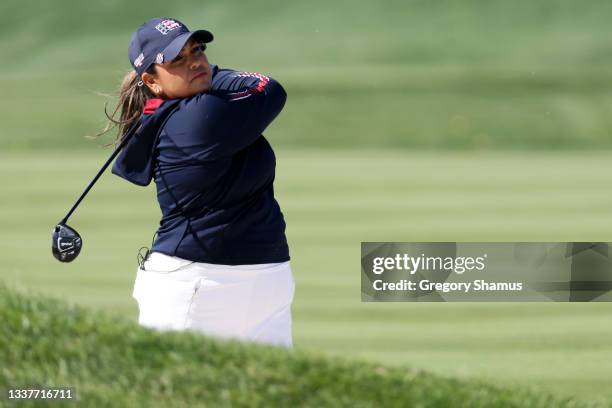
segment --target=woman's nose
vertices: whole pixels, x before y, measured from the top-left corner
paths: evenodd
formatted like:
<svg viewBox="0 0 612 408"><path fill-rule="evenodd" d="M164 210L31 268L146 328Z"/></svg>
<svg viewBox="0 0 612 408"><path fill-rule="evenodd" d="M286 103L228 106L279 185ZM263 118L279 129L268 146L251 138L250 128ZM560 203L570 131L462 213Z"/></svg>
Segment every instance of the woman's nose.
<svg viewBox="0 0 612 408"><path fill-rule="evenodd" d="M191 70L195 70L207 65L208 61L205 54L200 54L202 55L192 55L191 57L190 64L189 66Z"/></svg>
<svg viewBox="0 0 612 408"><path fill-rule="evenodd" d="M192 56L191 58L190 65L189 65L191 70L196 70L202 67L206 61L204 57L200 55L201 56Z"/></svg>
<svg viewBox="0 0 612 408"><path fill-rule="evenodd" d="M200 61L196 58L192 58L191 62L190 63L190 68L191 70L195 70L199 68L201 65L201 61Z"/></svg>

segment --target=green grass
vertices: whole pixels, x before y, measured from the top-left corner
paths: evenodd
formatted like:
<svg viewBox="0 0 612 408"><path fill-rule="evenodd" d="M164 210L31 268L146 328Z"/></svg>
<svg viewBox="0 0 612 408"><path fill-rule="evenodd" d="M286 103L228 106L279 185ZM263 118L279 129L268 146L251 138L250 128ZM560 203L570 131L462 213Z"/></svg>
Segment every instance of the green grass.
<svg viewBox="0 0 612 408"><path fill-rule="evenodd" d="M90 407L238 407L290 407L294 406L331 407L469 407L596 407L604 404L584 403L575 399L553 397L537 388L527 389L490 386L477 381L458 381L407 368L394 368L333 358L326 358L320 355L229 341L223 342L188 333L160 333L141 328L129 321L43 298L36 294L16 293L0 285L0 360L4 362L0 375L0 383L12 387L36 388L43 386L73 386L79 406ZM20 406L41 406L33 401ZM4 395L0 406L8 406Z"/></svg>
<svg viewBox="0 0 612 408"><path fill-rule="evenodd" d="M524 70L496 72L492 69L469 70L462 66L444 68L364 65L347 72L343 69L310 70L283 68L264 70L283 82L290 96L285 109L266 134L277 146L344 148L394 148L461 149L468 148L491 149L501 148L524 149L589 149L612 146L612 90L606 85L612 83L612 70L575 71L559 68L533 73ZM0 84L14 98L0 102L2 110L8 113L0 125L0 147L16 150L31 149L88 149L94 144L82 136L95 134L104 127L103 107L107 99L95 92L113 93L118 76L98 70L94 75L81 72L58 74L52 80L47 76L24 77L10 74L0 78ZM110 142L111 136L99 140L99 144ZM381 80L370 81L380 74Z"/></svg>
<svg viewBox="0 0 612 408"><path fill-rule="evenodd" d="M297 348L391 364L400 364L462 379L478 379L501 385L538 385L558 395L612 401L609 373L612 369L612 305L604 303L582 304L515 303L473 304L376 304L360 302L360 241L610 241L612 193L608 187L612 160L611 153L565 152L429 153L425 152L293 150L277 149L278 168L276 194L287 220L292 262L297 286L294 307L294 340ZM80 257L73 264L59 264L50 253L51 231L107 157L109 151L50 151L0 154L0 174L4 199L0 201L0 257L3 261L0 280L136 320L137 306L130 296L136 269L136 252L140 246L149 244L160 217L153 187L139 188L106 173L69 222L83 235L84 247Z"/></svg>
<svg viewBox="0 0 612 408"><path fill-rule="evenodd" d="M608 40L612 32L607 16L612 14L612 4L602 1L543 0L518 4L500 0L339 2L316 1L303 4L266 0L251 4L232 2L205 4L193 0L170 5L163 1L132 2L106 1L92 4L69 0L34 5L29 1L5 0L0 7L0 14L12 16L0 29L0 54L7 56L0 68L0 86L7 97L1 99L0 149L87 148L89 143L81 137L102 129L104 99L95 92L112 94L129 65L126 55L130 34L141 22L153 16L176 15L192 27L207 27L217 35L208 52L210 61L220 66L268 73L286 86L289 96L285 110L269 131L277 146L296 147L462 149L576 149L612 147L612 43Z"/></svg>

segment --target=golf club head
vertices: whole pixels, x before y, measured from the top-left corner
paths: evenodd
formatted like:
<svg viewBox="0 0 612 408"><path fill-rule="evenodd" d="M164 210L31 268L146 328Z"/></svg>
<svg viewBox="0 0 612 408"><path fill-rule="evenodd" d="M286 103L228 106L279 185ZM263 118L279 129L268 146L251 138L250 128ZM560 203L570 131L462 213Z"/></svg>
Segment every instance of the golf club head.
<svg viewBox="0 0 612 408"><path fill-rule="evenodd" d="M52 241L52 250L53 256L61 262L71 262L79 255L82 245L82 240L78 232L66 224L59 223L61 224L56 225L53 232Z"/></svg>

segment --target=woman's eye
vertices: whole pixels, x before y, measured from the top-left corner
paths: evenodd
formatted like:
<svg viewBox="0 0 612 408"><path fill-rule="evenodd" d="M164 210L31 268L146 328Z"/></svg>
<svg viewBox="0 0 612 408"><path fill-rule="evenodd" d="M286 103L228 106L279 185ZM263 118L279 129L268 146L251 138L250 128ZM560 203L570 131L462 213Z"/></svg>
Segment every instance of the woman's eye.
<svg viewBox="0 0 612 408"><path fill-rule="evenodd" d="M191 55L195 55L199 56L203 54L206 49L206 44L199 44L191 49ZM181 61L184 57L185 56L178 55L178 56L174 58L171 62L172 64L177 63Z"/></svg>

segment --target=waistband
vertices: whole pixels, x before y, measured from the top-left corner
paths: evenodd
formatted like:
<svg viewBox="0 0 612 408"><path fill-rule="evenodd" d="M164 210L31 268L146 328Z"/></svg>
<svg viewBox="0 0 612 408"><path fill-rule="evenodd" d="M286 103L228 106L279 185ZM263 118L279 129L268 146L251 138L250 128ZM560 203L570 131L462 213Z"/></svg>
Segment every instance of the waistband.
<svg viewBox="0 0 612 408"><path fill-rule="evenodd" d="M174 256L170 256L159 252L150 252L147 258L144 262L144 270L148 271L163 272L172 272L180 269L188 265L192 265L201 268L215 270L220 270L218 269L240 271L270 269L287 263L290 261L276 263L256 264L234 265L212 264L208 263L196 262Z"/></svg>

